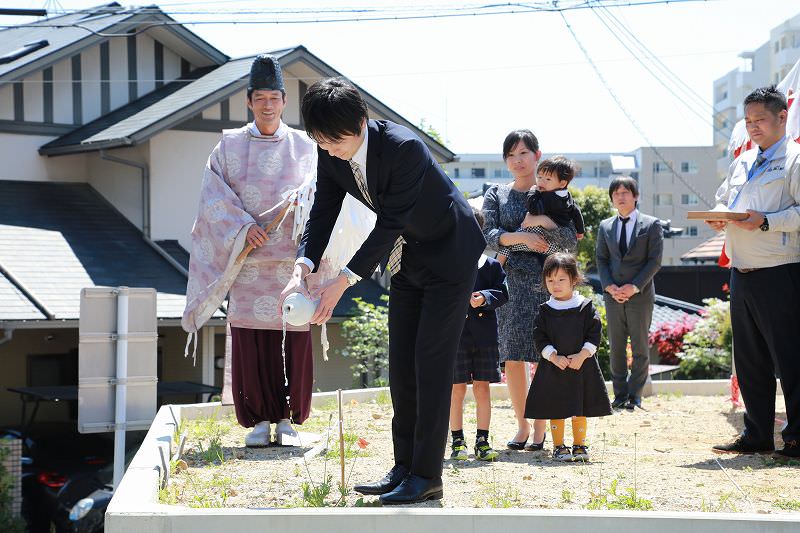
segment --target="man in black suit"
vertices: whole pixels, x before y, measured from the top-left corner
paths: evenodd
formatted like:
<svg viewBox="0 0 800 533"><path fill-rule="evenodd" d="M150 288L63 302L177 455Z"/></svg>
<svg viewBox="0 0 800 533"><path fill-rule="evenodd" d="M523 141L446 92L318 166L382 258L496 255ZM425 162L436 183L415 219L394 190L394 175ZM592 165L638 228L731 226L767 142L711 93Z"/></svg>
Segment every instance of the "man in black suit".
<svg viewBox="0 0 800 533"><path fill-rule="evenodd" d="M468 204L431 155L425 144L409 129L388 121L368 120L367 107L356 88L342 78L324 79L309 87L301 107L307 133L319 144L316 195L298 251L294 273L282 296L303 289L303 278L318 267L347 192L377 213L376 226L339 276L322 287L313 323L321 324L328 320L346 288L367 277L388 257L386 266L392 274L389 313L389 378L394 414L392 425L395 465L381 481L354 487L360 493L380 495L382 504L412 503L442 497L441 473L447 434L451 387L458 342L476 275L477 259L487 244Z"/></svg>
<svg viewBox="0 0 800 533"><path fill-rule="evenodd" d="M624 408L631 411L641 406L641 392L648 376L649 366L648 333L651 323L655 299L653 278L661 266L663 243L662 227L656 218L639 212L637 208L639 195L637 180L626 176L620 176L613 179L609 187L609 196L618 214L602 221L599 226L596 247L597 264L601 282L606 310L612 380L615 397L612 405L615 409ZM627 366L627 350L628 338L630 338L633 360L630 375Z"/></svg>

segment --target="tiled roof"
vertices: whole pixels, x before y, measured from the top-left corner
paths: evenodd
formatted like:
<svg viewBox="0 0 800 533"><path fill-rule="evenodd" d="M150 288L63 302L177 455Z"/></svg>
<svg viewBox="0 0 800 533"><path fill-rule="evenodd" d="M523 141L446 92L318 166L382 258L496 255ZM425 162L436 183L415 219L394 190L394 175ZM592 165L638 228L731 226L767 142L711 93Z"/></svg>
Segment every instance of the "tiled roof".
<svg viewBox="0 0 800 533"><path fill-rule="evenodd" d="M79 315L80 291L83 287L105 286L154 287L158 293L158 318L180 318L184 307L186 278L144 241L141 232L119 213L88 184L0 181L0 267L17 281L56 319L77 319ZM6 276L0 274L0 320L21 320L42 319L43 315L21 291L17 290Z"/></svg>
<svg viewBox="0 0 800 533"><path fill-rule="evenodd" d="M54 155L67 152L72 153L83 149L90 150L115 146L132 144L131 140L124 134L120 137L116 137L114 126L127 122L131 118L133 123L142 123L142 116L147 114L146 111L174 93L209 72L216 67L204 67L194 71L181 80L171 82L156 90L151 92L136 100L90 122L42 146L38 151L44 155ZM88 139L104 138L105 143L94 146L89 145L82 147L82 143L88 143ZM135 131L127 133L134 135ZM122 133L119 129L115 131Z"/></svg>
<svg viewBox="0 0 800 533"><path fill-rule="evenodd" d="M170 33L175 34L195 51L216 65L227 61L227 56L175 21L154 5L137 7L124 7L116 2L74 11L69 13L7 28L0 30L0 56L12 53L33 43L46 40L46 46L34 49L9 62L0 64L0 80L15 80L79 52L88 47L109 39L108 34L123 34L144 24L168 24Z"/></svg>
<svg viewBox="0 0 800 533"><path fill-rule="evenodd" d="M721 254L725 239L725 233L724 231L717 234L693 248L681 256L681 261L686 262L698 262L711 261L716 262Z"/></svg>

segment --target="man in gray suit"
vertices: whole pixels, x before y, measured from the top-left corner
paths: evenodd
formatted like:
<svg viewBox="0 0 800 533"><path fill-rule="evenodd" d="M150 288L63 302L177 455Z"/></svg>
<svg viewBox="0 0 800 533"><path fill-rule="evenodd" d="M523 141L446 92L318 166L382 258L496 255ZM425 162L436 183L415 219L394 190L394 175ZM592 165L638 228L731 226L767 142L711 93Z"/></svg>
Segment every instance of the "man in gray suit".
<svg viewBox="0 0 800 533"><path fill-rule="evenodd" d="M637 205L639 196L637 181L630 177L622 176L613 179L609 187L609 197L619 214L602 221L598 231L596 251L597 262L606 308L612 379L615 398L612 405L616 409L625 408L631 411L641 406L641 391L647 379L649 366L648 332L651 322L655 297L653 278L660 268L663 248L662 228L657 218L638 212ZM630 336L633 360L630 376L627 367L627 344Z"/></svg>

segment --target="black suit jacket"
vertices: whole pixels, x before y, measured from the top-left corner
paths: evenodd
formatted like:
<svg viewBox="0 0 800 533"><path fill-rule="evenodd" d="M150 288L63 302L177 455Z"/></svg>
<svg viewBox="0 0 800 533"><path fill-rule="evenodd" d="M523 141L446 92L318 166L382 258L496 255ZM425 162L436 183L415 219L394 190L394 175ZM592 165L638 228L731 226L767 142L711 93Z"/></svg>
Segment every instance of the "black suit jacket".
<svg viewBox="0 0 800 533"><path fill-rule="evenodd" d="M314 201L296 257L308 257L318 267L347 192L375 211L377 216L376 226L348 264L348 268L363 278L368 277L388 255L397 237L402 235L407 243L404 253L417 255L421 263L439 277L456 280L465 279L475 271L478 258L487 244L467 202L431 155L426 145L410 130L393 122L368 120L366 181L374 209L362 197L348 162L331 156L324 150L318 149L317 188Z"/></svg>
<svg viewBox="0 0 800 533"><path fill-rule="evenodd" d="M480 348L497 346L498 340L497 320L495 310L507 302L509 297L506 282L506 274L499 262L491 258L486 258L484 264L478 268L476 280L474 287L474 292L479 292L485 297L485 305L475 308L469 306L462 332L460 343L462 349L469 348Z"/></svg>

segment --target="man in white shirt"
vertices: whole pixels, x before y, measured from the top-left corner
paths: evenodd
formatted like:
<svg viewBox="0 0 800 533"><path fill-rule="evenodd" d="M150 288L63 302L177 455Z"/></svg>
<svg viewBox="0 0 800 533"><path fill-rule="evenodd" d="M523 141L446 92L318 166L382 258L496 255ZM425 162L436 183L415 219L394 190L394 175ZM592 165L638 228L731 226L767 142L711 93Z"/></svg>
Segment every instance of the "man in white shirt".
<svg viewBox="0 0 800 533"><path fill-rule="evenodd" d="M726 179L717 191L716 202L732 211L749 213L745 221L707 221L717 232L727 227L725 246L731 261L730 295L734 361L745 406L744 431L731 443L714 446L714 451L720 453L770 453L774 448L774 425L777 363L785 400L787 424L782 433L784 448L776 453L789 458L800 458L800 360L794 335L800 316L800 145L786 137L787 103L785 96L773 87L755 89L744 101L746 127L751 140L758 146L741 154L731 165Z"/></svg>
<svg viewBox="0 0 800 533"><path fill-rule="evenodd" d="M596 251L598 269L604 293L607 321L612 379L615 397L612 406L618 409L623 407L631 411L641 406L641 391L647 379L649 367L649 352L648 333L651 322L655 297L653 278L660 268L663 248L662 228L657 218L638 212L638 183L631 177L621 176L612 180L609 189L609 196L619 214L601 222L598 231ZM629 376L627 365L627 349L629 337L633 359L632 367Z"/></svg>

